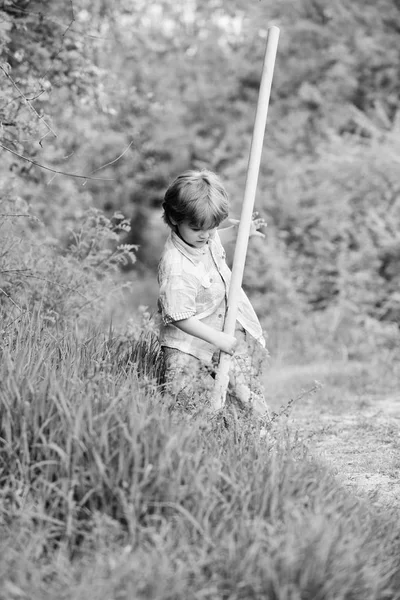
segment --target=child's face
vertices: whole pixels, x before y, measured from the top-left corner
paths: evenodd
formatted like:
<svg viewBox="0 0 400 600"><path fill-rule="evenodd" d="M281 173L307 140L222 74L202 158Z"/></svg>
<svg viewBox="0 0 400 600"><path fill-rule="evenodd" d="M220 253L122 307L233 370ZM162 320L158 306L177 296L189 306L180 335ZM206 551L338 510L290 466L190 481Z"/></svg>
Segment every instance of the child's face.
<svg viewBox="0 0 400 600"><path fill-rule="evenodd" d="M190 224L186 220L176 225L178 233L183 240L189 245L196 248L200 248L206 245L209 239L213 237L217 228L215 227L211 229L203 229L197 228Z"/></svg>

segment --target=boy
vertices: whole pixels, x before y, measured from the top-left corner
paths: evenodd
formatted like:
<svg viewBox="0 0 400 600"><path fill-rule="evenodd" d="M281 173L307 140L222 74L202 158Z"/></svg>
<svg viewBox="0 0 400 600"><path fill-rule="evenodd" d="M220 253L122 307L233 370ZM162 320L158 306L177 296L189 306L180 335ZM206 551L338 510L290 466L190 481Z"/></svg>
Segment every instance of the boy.
<svg viewBox="0 0 400 600"><path fill-rule="evenodd" d="M249 406L261 415L268 416L268 411L257 375L257 368L249 357L266 346L259 321L245 293L241 289L235 336L231 336L223 332L231 272L225 260L225 252L221 243L221 237L225 242L234 237L236 225L217 231L217 227L228 216L229 202L227 194L218 177L212 171L186 171L176 178L167 189L163 202L164 220L171 230L159 264L158 279L160 288L159 307L162 317L160 341L164 357L164 380L165 388L180 406L190 411L196 409L199 400L207 405L214 388L213 370L218 361L220 350L232 355L230 374L230 393L243 405ZM253 222L251 235L264 235L256 230L266 224L261 218Z"/></svg>

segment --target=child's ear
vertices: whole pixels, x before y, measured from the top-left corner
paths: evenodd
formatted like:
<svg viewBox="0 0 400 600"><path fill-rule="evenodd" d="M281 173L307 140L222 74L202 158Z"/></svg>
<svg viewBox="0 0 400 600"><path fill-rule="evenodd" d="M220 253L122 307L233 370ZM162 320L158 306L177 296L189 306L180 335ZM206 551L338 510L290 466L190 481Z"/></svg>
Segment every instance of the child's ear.
<svg viewBox="0 0 400 600"><path fill-rule="evenodd" d="M170 218L170 222L175 226L177 225L177 221L171 217Z"/></svg>

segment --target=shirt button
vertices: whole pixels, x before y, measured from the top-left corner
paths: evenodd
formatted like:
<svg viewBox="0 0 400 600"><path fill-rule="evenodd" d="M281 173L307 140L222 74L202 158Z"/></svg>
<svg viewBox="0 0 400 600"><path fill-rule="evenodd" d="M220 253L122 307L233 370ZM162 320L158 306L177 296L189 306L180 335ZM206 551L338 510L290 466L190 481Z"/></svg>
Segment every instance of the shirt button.
<svg viewBox="0 0 400 600"><path fill-rule="evenodd" d="M219 315L218 313L218 318L222 318L223 315L220 313Z"/></svg>

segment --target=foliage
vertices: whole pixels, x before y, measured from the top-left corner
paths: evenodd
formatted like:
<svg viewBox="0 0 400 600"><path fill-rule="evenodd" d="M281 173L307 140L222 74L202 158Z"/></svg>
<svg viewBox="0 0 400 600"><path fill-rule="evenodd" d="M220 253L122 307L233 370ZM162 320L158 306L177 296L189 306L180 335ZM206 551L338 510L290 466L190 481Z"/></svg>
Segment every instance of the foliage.
<svg viewBox="0 0 400 600"><path fill-rule="evenodd" d="M0 202L0 226L2 233L0 240L0 308L4 332L27 313L34 312L40 306L41 314L49 321L60 324L66 321L78 321L96 317L102 318L105 307L110 298L116 299L128 285L119 281L118 275L121 265L132 264L135 259L133 252L134 247L120 242L121 234L129 230L129 223L119 214L115 214L112 221L97 209L90 208L83 212L79 228L71 230L69 242L61 252L55 239L50 237L48 231L41 221L30 212L29 207L21 198L15 196L12 189L3 188L3 196Z"/></svg>
<svg viewBox="0 0 400 600"><path fill-rule="evenodd" d="M368 315L377 319L398 322L399 308L397 291L399 280L397 264L399 240L394 225L399 217L399 198L397 190L395 135L378 139L361 148L350 138L338 138L322 148L319 154L308 168L294 174L291 182L280 191L282 202L275 215L285 235L285 241L290 253L292 263L298 273L302 274L297 286L301 294L318 309L323 309L332 304L335 296L335 303L346 307L355 314ZM284 196L290 197L290 202L284 200ZM353 181L359 182L355 188ZM333 170L336 177L330 176Z"/></svg>
<svg viewBox="0 0 400 600"><path fill-rule="evenodd" d="M93 83L94 70L85 57L83 39L71 39L71 34L67 35L75 20L74 7L73 3L67 3L31 0L27 2L4 2L0 14L3 35L0 44L1 71L5 84L3 88L3 103L1 109L2 131L2 142L12 150L26 152L32 156L39 152L45 138L56 136L51 117L46 114L51 105L51 97L53 90L62 88L70 90L69 98L78 103L80 98L85 94Z"/></svg>
<svg viewBox="0 0 400 600"><path fill-rule="evenodd" d="M400 19L398 4L384 0L362 4L338 0L328 7L319 0L269 2L186 2L126 3L90 2L46 3L32 2L3 5L1 53L5 86L2 120L3 144L57 170L94 177L85 181L54 174L46 183L46 172L7 153L2 169L12 168L17 174L17 193L36 208L36 214L50 227L51 235L65 243L64 220L79 220L79 205L103 208L109 217L118 210L132 222L125 241L138 246L136 269L153 278L165 234L160 216L161 197L170 179L185 168L206 166L220 172L232 197L232 211L238 216L245 175L267 27L274 21L281 29L257 204L257 208L269 219L270 242L263 249L251 244L246 279L250 294L262 298L267 314L283 303L288 320L298 305L303 312L341 306L346 314L354 305L364 317L399 323L396 237L390 233L396 210L397 138L399 94L397 77L398 51L396 37ZM392 212L385 209L387 200L394 207Z"/></svg>
<svg viewBox="0 0 400 600"><path fill-rule="evenodd" d="M286 168L291 176L276 177L274 190L267 206L285 244L296 290L313 309L324 310L329 307L339 306L344 316L352 314L361 321L370 318L398 323L398 308L397 237L393 229L398 210L397 172L398 84L393 67L398 61L398 49L393 43L400 17L399 8L391 3L367 4L365 12L358 12L354 4L340 2L329 10L321 2L304 2L302 18L293 31L292 48L299 47L305 60L302 64L307 71L298 70L298 80L291 78L290 100L282 102L281 109L287 104L292 112L297 101L308 113L307 119L298 121L305 136L302 143L289 152Z"/></svg>

